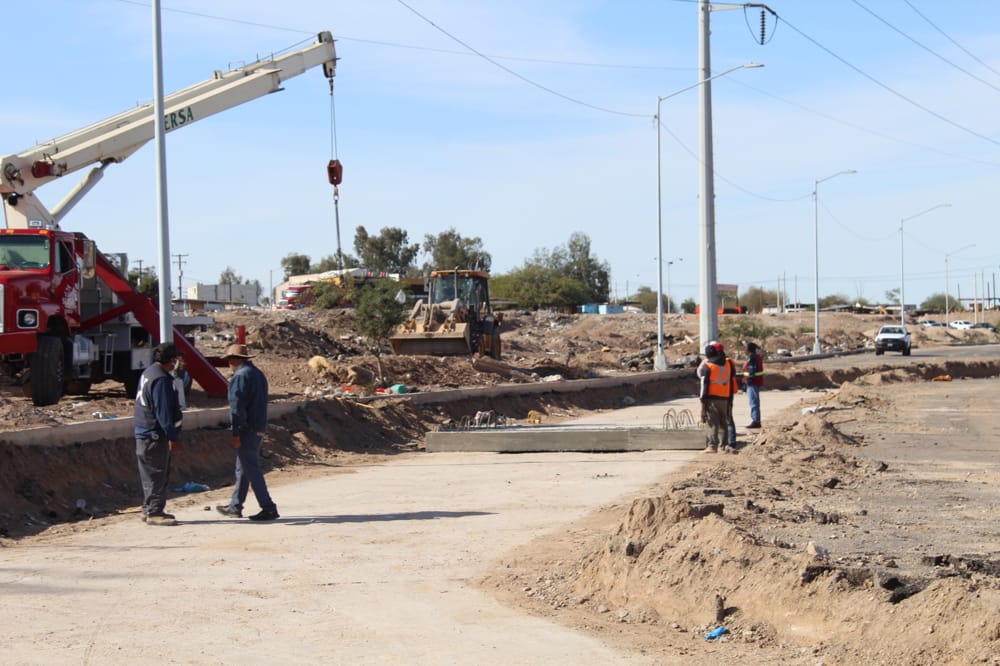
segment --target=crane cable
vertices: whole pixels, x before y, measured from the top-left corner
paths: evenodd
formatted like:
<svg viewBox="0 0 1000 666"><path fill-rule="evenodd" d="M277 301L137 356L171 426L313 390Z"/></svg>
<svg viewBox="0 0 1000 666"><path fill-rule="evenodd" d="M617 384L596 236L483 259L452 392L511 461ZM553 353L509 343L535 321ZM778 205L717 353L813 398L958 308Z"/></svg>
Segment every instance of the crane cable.
<svg viewBox="0 0 1000 666"><path fill-rule="evenodd" d="M333 187L333 197L335 214L337 249L337 261L338 269L343 269L343 257L341 246L339 212L339 185L342 181L343 175L343 167L338 157L334 85L333 76L329 77L330 101L331 154L331 158L327 167L328 180Z"/></svg>

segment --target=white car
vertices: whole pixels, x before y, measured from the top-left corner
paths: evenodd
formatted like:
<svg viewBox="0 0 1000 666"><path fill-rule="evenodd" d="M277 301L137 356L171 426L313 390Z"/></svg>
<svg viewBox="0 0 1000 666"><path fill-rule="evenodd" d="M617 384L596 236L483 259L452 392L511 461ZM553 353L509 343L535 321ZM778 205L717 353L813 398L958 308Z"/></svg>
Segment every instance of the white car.
<svg viewBox="0 0 1000 666"><path fill-rule="evenodd" d="M949 328L958 329L970 329L973 327L973 323L966 320L957 320L949 322Z"/></svg>

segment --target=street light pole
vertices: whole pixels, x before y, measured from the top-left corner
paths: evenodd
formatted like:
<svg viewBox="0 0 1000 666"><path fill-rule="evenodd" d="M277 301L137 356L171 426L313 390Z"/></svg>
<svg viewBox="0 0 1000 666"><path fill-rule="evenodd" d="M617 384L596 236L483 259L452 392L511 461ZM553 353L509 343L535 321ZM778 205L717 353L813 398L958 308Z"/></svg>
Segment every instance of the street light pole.
<svg viewBox="0 0 1000 666"><path fill-rule="evenodd" d="M740 69L764 67L761 63L747 63L726 70L717 74L706 78L667 95L657 97L657 109L655 119L657 131L657 244L658 279L657 290L657 351L654 361L654 369L659 370L666 370L667 366L663 348L663 270L662 247L662 180L661 173L662 169L661 150L661 103L665 100L705 84L712 80L727 75Z"/></svg>
<svg viewBox="0 0 1000 666"><path fill-rule="evenodd" d="M818 216L818 185L821 183L841 175L857 173L855 169L846 170L840 171L830 176L820 179L814 181L814 189L813 193L814 203L814 226L815 248L815 279L814 283L815 307L815 314L814 329L815 333L813 354L820 354L822 350L820 340L820 319L819 312L820 308L819 295L819 267Z"/></svg>
<svg viewBox="0 0 1000 666"><path fill-rule="evenodd" d="M959 252L975 247L975 244L969 244L951 252L945 254L945 266L946 288L945 292L946 302L945 307L946 327L950 327L950 320L949 271L949 257Z"/></svg>
<svg viewBox="0 0 1000 666"><path fill-rule="evenodd" d="M900 322L901 326L905 326L905 301L904 280L905 276L904 265L904 250L903 227L905 222L940 208L946 207L950 207L951 203L942 203L905 218L901 219L900 224L900 297Z"/></svg>

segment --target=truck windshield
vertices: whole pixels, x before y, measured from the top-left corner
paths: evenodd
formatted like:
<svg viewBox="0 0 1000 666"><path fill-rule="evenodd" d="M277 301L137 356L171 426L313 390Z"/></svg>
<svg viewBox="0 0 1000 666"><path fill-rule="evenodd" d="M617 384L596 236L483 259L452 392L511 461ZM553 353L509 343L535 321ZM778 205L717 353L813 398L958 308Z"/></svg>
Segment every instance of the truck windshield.
<svg viewBox="0 0 1000 666"><path fill-rule="evenodd" d="M15 269L47 269L50 264L50 239L44 236L10 235L0 235L0 268Z"/></svg>

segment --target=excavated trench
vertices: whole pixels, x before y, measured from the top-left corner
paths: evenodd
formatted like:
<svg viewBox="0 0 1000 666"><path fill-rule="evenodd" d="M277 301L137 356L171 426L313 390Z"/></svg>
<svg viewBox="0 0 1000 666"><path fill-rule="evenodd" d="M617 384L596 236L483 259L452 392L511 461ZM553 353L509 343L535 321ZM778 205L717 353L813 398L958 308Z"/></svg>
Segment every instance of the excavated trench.
<svg viewBox="0 0 1000 666"><path fill-rule="evenodd" d="M375 399L368 402L339 399L306 401L271 421L265 442L264 465L269 470L295 466L342 467L421 450L426 432L489 409L514 420L526 420L530 411L563 418L581 411L616 409L632 405L655 403L696 393L696 386L691 369L544 385L533 384L415 394ZM98 433L62 444L19 443L0 432L0 536L15 537L41 532L52 525L93 519L133 510L140 496L132 438L102 436ZM772 364L768 369L768 391L795 388L834 388L867 375L883 383L932 380L936 378L980 378L1000 376L1000 361L947 362L859 367L828 372L787 364ZM215 488L231 484L233 457L225 428L215 425L184 433L183 452L172 461L172 486L178 487L191 480Z"/></svg>

